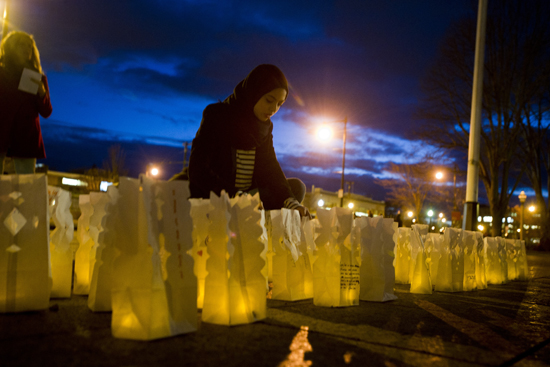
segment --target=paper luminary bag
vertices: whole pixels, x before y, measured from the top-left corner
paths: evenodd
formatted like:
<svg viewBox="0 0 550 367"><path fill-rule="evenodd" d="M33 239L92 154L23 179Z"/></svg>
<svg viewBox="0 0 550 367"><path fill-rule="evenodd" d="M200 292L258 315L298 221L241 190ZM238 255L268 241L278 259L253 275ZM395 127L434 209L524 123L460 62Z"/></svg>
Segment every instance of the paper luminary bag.
<svg viewBox="0 0 550 367"><path fill-rule="evenodd" d="M410 284L409 274L410 270L411 258L411 247L410 243L411 229L406 227L399 227L397 234L397 240L395 246L395 265L394 263L395 271L395 283L400 284Z"/></svg>
<svg viewBox="0 0 550 367"><path fill-rule="evenodd" d="M208 233L208 228L210 224L210 221L208 217L208 212L212 210L209 200L199 199L189 199L191 206L191 210L190 214L193 221L193 247L192 251L194 262L194 272L197 279L197 305L199 309L203 308L204 299L205 279L207 274L206 267L206 263L208 256L208 242L210 241Z"/></svg>
<svg viewBox="0 0 550 367"><path fill-rule="evenodd" d="M314 293L313 302L315 306L335 307L354 306L359 305L360 279L360 241L351 242L351 237L353 221L353 215L351 209L334 207L330 210L320 209L316 212L319 223L318 236L315 240L316 248L316 258L313 264L313 277Z"/></svg>
<svg viewBox="0 0 550 367"><path fill-rule="evenodd" d="M93 213L93 207L90 201L90 194L84 195L85 194L79 196L79 205L81 213L77 223L77 237L79 244L78 248L75 253L74 278L73 293L79 295L86 295L89 293L90 281L90 255L94 243L89 231L90 229L90 219Z"/></svg>
<svg viewBox="0 0 550 367"><path fill-rule="evenodd" d="M512 239L506 239L507 264L508 266L508 277L509 281L519 280L521 271L522 273L521 266L524 264L521 258L522 254L522 248L520 240Z"/></svg>
<svg viewBox="0 0 550 367"><path fill-rule="evenodd" d="M499 237L485 237L485 250L486 272L487 284L503 284L508 283L508 269L506 249L506 239Z"/></svg>
<svg viewBox="0 0 550 367"><path fill-rule="evenodd" d="M101 223L97 228L101 228L98 232L94 247L96 246L94 259L91 268L92 273L88 298L88 307L95 312L106 312L112 310L111 295L113 276L113 260L120 254L119 250L115 247L116 235L116 220L118 213L117 201L118 199L118 189L114 186L109 186L104 197L101 197L103 205L101 210L94 211L94 214L91 219L92 223L99 218L92 218L98 214L101 218Z"/></svg>
<svg viewBox="0 0 550 367"><path fill-rule="evenodd" d="M463 250L464 254L463 256L464 268L463 291L472 291L477 289L476 276L476 258L475 260L477 241L476 232L472 231L463 230L462 233Z"/></svg>
<svg viewBox="0 0 550 367"><path fill-rule="evenodd" d="M428 233L428 225L419 224L415 225L412 225L411 240L411 266L410 275L411 285L410 292L412 293L425 294L432 294L432 280L429 271L428 258L425 244Z"/></svg>
<svg viewBox="0 0 550 367"><path fill-rule="evenodd" d="M203 322L225 325L234 325L250 323L264 319L266 315L266 279L262 271L265 267L264 246L260 239L263 231L260 225L261 215L258 210L259 204L259 196L245 195L229 200L228 196L223 190L219 198L211 192L210 202L213 209L208 213L211 221L209 228L208 258L206 264L207 275L205 281L205 291L202 318Z"/></svg>
<svg viewBox="0 0 550 367"><path fill-rule="evenodd" d="M445 292L460 292L464 290L464 256L463 233L462 229L452 228L446 228L444 236L443 248L442 250L438 268L437 277L435 281L435 290Z"/></svg>
<svg viewBox="0 0 550 367"><path fill-rule="evenodd" d="M516 243L519 247L519 251L517 263L518 269L518 276L517 280L524 281L528 280L528 267L526 249L524 240L516 240Z"/></svg>
<svg viewBox="0 0 550 367"><path fill-rule="evenodd" d="M441 256L442 246L443 248L444 237L442 234L436 233L428 233L426 237L425 247L426 247L427 258L427 262L430 276L432 284L432 289L434 286L434 280L437 279L437 273Z"/></svg>
<svg viewBox="0 0 550 367"><path fill-rule="evenodd" d="M485 266L486 262L485 260L484 241L482 232L476 232L476 241L474 250L475 252L475 268L476 288L479 290L488 288L487 287L486 270Z"/></svg>
<svg viewBox="0 0 550 367"><path fill-rule="evenodd" d="M48 205L47 180L44 174L30 175L0 175L0 312L17 312L46 309L49 305L50 293L52 283L50 267Z"/></svg>
<svg viewBox="0 0 550 367"><path fill-rule="evenodd" d="M70 298L73 274L73 252L70 245L74 235L74 225L72 215L70 211L71 199L71 193L58 187L52 186L48 186L49 211L50 217L56 227L50 232L50 252L52 272L52 281L51 298Z"/></svg>
<svg viewBox="0 0 550 367"><path fill-rule="evenodd" d="M121 253L115 259L113 265L112 300L112 336L119 338L146 340L157 339L190 332L197 330L197 282L193 270L193 258L187 253L192 247L192 221L189 214L190 210L188 183L184 181L157 182L143 176L139 179L121 178L118 189L117 214L115 218L105 218L114 221L114 244ZM110 225L106 225L107 233L109 232Z"/></svg>
<svg viewBox="0 0 550 367"><path fill-rule="evenodd" d="M368 217L362 217L355 220L356 226L360 232L361 259L360 276L360 300L382 302L394 300L398 298L394 294L395 276L394 261L395 257L394 252L395 245L394 238L394 234L396 230L393 219L389 218L376 217L372 218Z"/></svg>
<svg viewBox="0 0 550 367"><path fill-rule="evenodd" d="M302 223L300 215L298 211L284 208L280 210L271 210L266 214L270 219L269 223L270 227L268 231L273 250L272 263L272 274L273 280L272 299L291 301L313 298L313 278L310 257L308 252L306 234L312 235L311 231L306 231L302 232L302 228L308 226L305 221Z"/></svg>

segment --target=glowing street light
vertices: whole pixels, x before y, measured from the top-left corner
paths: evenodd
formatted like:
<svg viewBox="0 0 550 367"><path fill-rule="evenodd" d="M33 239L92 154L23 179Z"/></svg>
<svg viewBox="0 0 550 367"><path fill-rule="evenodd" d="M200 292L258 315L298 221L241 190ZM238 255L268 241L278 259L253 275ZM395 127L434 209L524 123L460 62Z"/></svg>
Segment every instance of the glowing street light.
<svg viewBox="0 0 550 367"><path fill-rule="evenodd" d="M536 209L537 208L533 205L531 205L531 207L530 205L528 209L529 211L529 212L533 213Z"/></svg>
<svg viewBox="0 0 550 367"><path fill-rule="evenodd" d="M323 125L318 129L316 134L318 139L322 141L327 141L331 139L333 135L333 131L329 126Z"/></svg>
<svg viewBox="0 0 550 367"><path fill-rule="evenodd" d="M444 176L442 172L440 171L438 171L435 176L437 178L435 179L441 180Z"/></svg>
<svg viewBox="0 0 550 367"><path fill-rule="evenodd" d="M414 213L412 211L408 211L407 214L408 217L411 218L413 217Z"/></svg>
<svg viewBox="0 0 550 367"><path fill-rule="evenodd" d="M321 200L318 200L317 205L320 207L324 206L325 203L323 199L319 199Z"/></svg>
<svg viewBox="0 0 550 367"><path fill-rule="evenodd" d="M430 217L431 218L434 214L433 210L429 210L427 213L428 217Z"/></svg>
<svg viewBox="0 0 550 367"><path fill-rule="evenodd" d="M354 207L354 203L351 203L351 201L348 205L349 209L353 209Z"/></svg>

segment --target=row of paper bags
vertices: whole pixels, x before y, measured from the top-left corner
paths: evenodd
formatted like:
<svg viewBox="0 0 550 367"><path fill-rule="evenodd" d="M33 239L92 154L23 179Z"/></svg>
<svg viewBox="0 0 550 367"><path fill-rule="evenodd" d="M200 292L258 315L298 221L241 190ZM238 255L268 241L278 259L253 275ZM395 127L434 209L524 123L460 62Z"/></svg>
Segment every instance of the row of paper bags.
<svg viewBox="0 0 550 367"><path fill-rule="evenodd" d="M92 311L112 311L112 330L116 337L149 340L196 330L198 304L204 322L228 325L247 323L265 318L267 279L272 281L272 298L284 300L313 299L315 306L356 306L360 300L385 301L397 298L393 293L394 282L411 283L411 292L431 293L433 279L445 279L438 290L451 278L451 292L458 283L457 259L443 255L446 241L427 234L427 228L397 229L391 218L353 218L351 210L340 208L319 211L317 220L301 220L298 212L286 209L264 212L258 210L259 198L247 196L231 199L224 194L220 197L212 196L210 200L185 200L189 195L187 182L158 182L143 177L138 180L123 177L118 188L110 187L108 192L80 196L81 215L78 221L77 239L80 244L75 256L73 293L88 294L88 305ZM70 247L73 231L69 192L48 186L44 175L3 176L0 182L1 212L5 225L0 231L1 244L8 244L0 259L0 312L13 312L46 308L51 297L70 297L73 255ZM483 258L488 280L492 283L493 269L504 271L503 260L493 264L491 255ZM461 278L482 282L466 265ZM48 214L55 224L48 251ZM520 265L509 271L507 262L507 279L522 272ZM525 258L524 244L516 253L517 262ZM478 256L478 246L473 249L461 253ZM491 253L493 242L488 239L485 253ZM501 254L498 240L495 244L496 254ZM465 236L459 232L463 244Z"/></svg>
<svg viewBox="0 0 550 367"><path fill-rule="evenodd" d="M396 283L403 284L411 284L411 293L418 293L431 294L433 289L437 291L448 292L472 291L478 289L486 289L488 284L503 284L513 280L527 280L528 271L525 242L520 240L488 237L483 238L482 233L452 228L447 228L444 234L428 233L428 225L414 225L410 228L399 228L395 250L395 275Z"/></svg>

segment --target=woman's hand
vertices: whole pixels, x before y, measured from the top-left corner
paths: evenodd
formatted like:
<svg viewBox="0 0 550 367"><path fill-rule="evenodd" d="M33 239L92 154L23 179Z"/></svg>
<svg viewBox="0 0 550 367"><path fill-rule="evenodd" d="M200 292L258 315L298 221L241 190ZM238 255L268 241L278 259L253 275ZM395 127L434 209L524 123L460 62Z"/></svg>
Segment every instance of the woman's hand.
<svg viewBox="0 0 550 367"><path fill-rule="evenodd" d="M38 85L38 90L37 92L38 96L42 98L46 93L46 89L44 84L42 80L32 79L31 77L31 81L36 84Z"/></svg>
<svg viewBox="0 0 550 367"><path fill-rule="evenodd" d="M305 206L300 205L300 206L295 209L299 211L301 217L307 217L308 219L312 219L312 216L309 211Z"/></svg>

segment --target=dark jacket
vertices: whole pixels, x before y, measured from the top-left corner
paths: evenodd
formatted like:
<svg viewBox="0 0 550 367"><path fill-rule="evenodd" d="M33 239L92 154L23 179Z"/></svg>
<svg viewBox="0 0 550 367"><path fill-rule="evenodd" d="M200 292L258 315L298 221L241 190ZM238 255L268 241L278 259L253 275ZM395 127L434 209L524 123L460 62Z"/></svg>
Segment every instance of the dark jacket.
<svg viewBox="0 0 550 367"><path fill-rule="evenodd" d="M233 120L230 107L222 102L208 105L204 111L200 127L192 143L192 147L189 166L189 177L191 198L209 198L212 190L218 197L223 189L232 197L238 192L235 187L236 169L236 150L233 137L237 132L235 131L237 124ZM272 125L271 124L268 138L256 147L256 154L252 186L251 190L257 188L265 209L269 210L282 208L286 199L293 196L285 176L277 160L273 146Z"/></svg>

